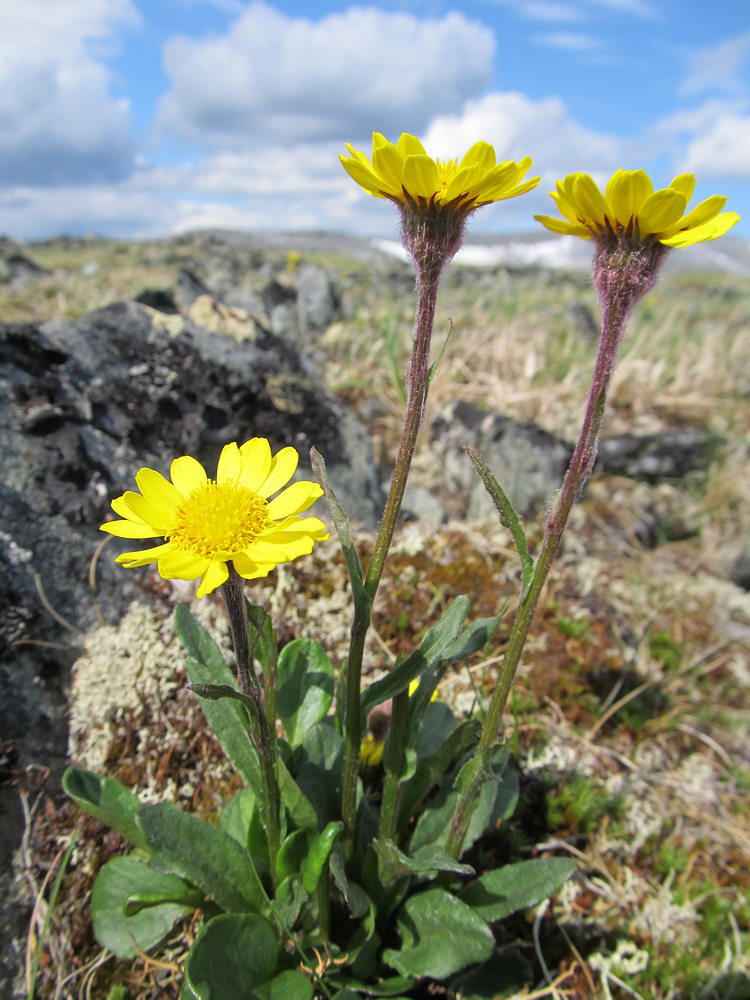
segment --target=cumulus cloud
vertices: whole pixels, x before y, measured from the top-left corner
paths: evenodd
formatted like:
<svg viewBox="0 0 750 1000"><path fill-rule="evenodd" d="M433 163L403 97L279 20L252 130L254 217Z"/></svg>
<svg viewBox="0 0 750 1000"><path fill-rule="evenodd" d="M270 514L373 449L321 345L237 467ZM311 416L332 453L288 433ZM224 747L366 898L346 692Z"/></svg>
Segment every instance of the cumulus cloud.
<svg viewBox="0 0 750 1000"><path fill-rule="evenodd" d="M606 171L618 164L623 155L623 142L615 136L587 129L574 121L561 98L553 97L535 100L520 93L492 93L479 100L468 102L460 116L441 116L430 125L425 141L429 150L442 157L455 155L456 150L467 148L480 138L493 143L498 159L519 159L527 155L533 155L536 171L557 176L582 169L583 164L589 172Z"/></svg>
<svg viewBox="0 0 750 1000"><path fill-rule="evenodd" d="M740 179L750 179L750 114L733 113L729 112L715 117L709 126L698 133L689 141L684 156L684 170L698 174L705 178Z"/></svg>
<svg viewBox="0 0 750 1000"><path fill-rule="evenodd" d="M422 130L437 109L448 114L458 112L466 99L480 92L491 80L494 40L491 30L454 11L439 19L418 19L406 13L393 13L374 8L352 7L316 20L288 17L263 2L254 2L235 20L225 34L205 39L174 37L164 47L164 64L173 87L161 103L160 124L201 146L233 144L235 148L260 143L360 139L374 127L388 133Z"/></svg>
<svg viewBox="0 0 750 1000"><path fill-rule="evenodd" d="M63 3L50 3L46 0L27 0L7 6L3 16L3 33L0 37L0 142L3 152L0 162L0 184L35 184L84 183L123 175L131 166L133 153L130 135L130 116L127 101L110 97L111 76L100 58L117 27L137 27L140 18L131 0L67 0Z"/></svg>

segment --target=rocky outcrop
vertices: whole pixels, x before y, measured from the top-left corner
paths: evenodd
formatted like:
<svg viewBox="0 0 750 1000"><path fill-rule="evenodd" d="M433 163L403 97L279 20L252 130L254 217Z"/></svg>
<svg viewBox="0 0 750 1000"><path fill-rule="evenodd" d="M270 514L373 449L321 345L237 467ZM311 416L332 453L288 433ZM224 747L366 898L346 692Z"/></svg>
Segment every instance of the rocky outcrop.
<svg viewBox="0 0 750 1000"><path fill-rule="evenodd" d="M129 572L114 564L113 555L133 545L114 539L97 565L94 593L88 576L103 536L97 528L110 515L109 500L134 486L134 473L144 465L166 472L173 457L190 453L212 469L225 442L265 436L275 449L291 444L301 453L300 477L310 477L308 455L313 444L324 456L336 491L355 519L372 528L382 507L364 424L324 388L303 364L294 348L252 317L205 297L197 299L187 315L162 313L133 302L119 303L71 322L0 326L0 509L0 685L0 732L3 750L19 771L31 761L43 761L55 771L63 766L67 742L66 691L69 670L82 633L102 618L116 624L149 575L146 571ZM7 810L17 808L13 790L0 803L0 826L8 830L14 825Z"/></svg>

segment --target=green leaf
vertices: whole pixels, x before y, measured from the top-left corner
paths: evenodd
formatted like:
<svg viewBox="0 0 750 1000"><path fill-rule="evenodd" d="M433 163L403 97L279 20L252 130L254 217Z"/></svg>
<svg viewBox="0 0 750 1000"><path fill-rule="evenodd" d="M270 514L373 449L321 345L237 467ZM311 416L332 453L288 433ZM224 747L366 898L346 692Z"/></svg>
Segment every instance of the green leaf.
<svg viewBox="0 0 750 1000"><path fill-rule="evenodd" d="M315 835L309 830L296 830L287 836L281 845L276 860L276 872L279 881L301 872L302 863L309 851L311 843Z"/></svg>
<svg viewBox="0 0 750 1000"><path fill-rule="evenodd" d="M340 805L344 747L342 738L336 730L324 721L312 729L303 742L299 759L296 778L298 786L304 795L313 805L317 813L319 828L323 828L330 822L338 819L340 814Z"/></svg>
<svg viewBox="0 0 750 1000"><path fill-rule="evenodd" d="M248 787L235 794L222 808L220 815L220 822L221 828L236 840L244 847L249 847L249 836L252 820L259 808L255 792L253 788Z"/></svg>
<svg viewBox="0 0 750 1000"><path fill-rule="evenodd" d="M386 949L383 953L384 961L404 975L442 980L467 966L488 960L494 949L494 938L488 925L471 909L454 896L441 889L434 888L408 899L399 914L397 925L402 944L400 950Z"/></svg>
<svg viewBox="0 0 750 1000"><path fill-rule="evenodd" d="M301 829L316 829L318 825L318 816L314 806L302 791L297 783L290 773L282 759L278 756L278 777L280 793L282 802L295 826Z"/></svg>
<svg viewBox="0 0 750 1000"><path fill-rule="evenodd" d="M493 777L484 783L479 793L477 805L472 814L463 847L464 853L479 837L513 814L518 797L519 788L517 775L508 762L508 748L503 746L496 749L493 755ZM419 848L429 845L444 847L460 791L448 783L442 787L419 818L410 843L410 851L414 855Z"/></svg>
<svg viewBox="0 0 750 1000"><path fill-rule="evenodd" d="M313 989L309 979L301 972L293 970L285 970L271 980L254 988L254 996L259 1000L312 1000L313 994Z"/></svg>
<svg viewBox="0 0 750 1000"><path fill-rule="evenodd" d="M161 892L166 900L179 899L192 900L196 891L179 877L156 872L142 859L132 856L114 858L106 863L97 875L91 894L91 910L93 929L99 943L121 958L133 958L139 950L147 951L169 934L175 921L194 912L196 907L192 901L183 903L167 902L139 909L131 915L126 915L127 902L143 893L157 894Z"/></svg>
<svg viewBox="0 0 750 1000"><path fill-rule="evenodd" d="M481 723L476 719L468 719L447 735L439 749L434 753L419 760L414 776L402 786L399 804L399 830L404 832L412 818L416 815L422 804L435 787L450 773L452 767L467 751L475 746L481 729ZM427 708L429 712L440 703L434 703ZM425 723L429 716L425 713Z"/></svg>
<svg viewBox="0 0 750 1000"><path fill-rule="evenodd" d="M392 840L376 839L372 844L377 855L381 882L386 887L401 877L414 875L430 875L440 871L447 871L467 875L475 875L475 870L470 866L460 864L444 852L432 847L424 847L414 857L410 857L400 850Z"/></svg>
<svg viewBox="0 0 750 1000"><path fill-rule="evenodd" d="M528 550L525 534L520 519L511 502L482 458L469 447L464 447L499 513L501 524L510 531L516 546L521 562L523 582L523 594L527 591L533 576L534 565Z"/></svg>
<svg viewBox="0 0 750 1000"><path fill-rule="evenodd" d="M159 803L142 807L136 818L149 846L172 871L197 885L223 910L231 912L257 911L268 912L269 902L248 851L226 832L168 803Z"/></svg>
<svg viewBox="0 0 750 1000"><path fill-rule="evenodd" d="M365 589L362 567L351 537L348 518L330 485L324 460L316 449L312 448L310 454L312 469L324 490L326 501L334 523L345 560L352 589L352 596L359 620L368 621L372 601Z"/></svg>
<svg viewBox="0 0 750 1000"><path fill-rule="evenodd" d="M558 891L577 868L572 859L551 857L535 859L508 865L490 872L473 881L459 893L459 898L487 921L499 920L521 909L536 905Z"/></svg>
<svg viewBox="0 0 750 1000"><path fill-rule="evenodd" d="M362 714L365 718L373 708L407 689L411 681L419 677L439 660L461 632L469 606L468 597L458 596L451 604L436 624L427 631L420 644L404 661L390 671L384 678L371 684L362 695L361 706Z"/></svg>
<svg viewBox="0 0 750 1000"><path fill-rule="evenodd" d="M223 684L206 684L202 683L196 684L191 684L187 687L200 697L212 701L217 701L223 698L229 698L237 701L244 705L247 710L257 716L256 705L252 699L234 687Z"/></svg>
<svg viewBox="0 0 750 1000"><path fill-rule="evenodd" d="M522 988L533 981L533 969L522 953L514 947L495 954L479 968L460 975L451 984L451 988L457 990L463 1000L498 1000L506 996L517 995Z"/></svg>
<svg viewBox="0 0 750 1000"><path fill-rule="evenodd" d="M271 905L274 914L280 919L282 926L289 927L293 926L297 919L302 907L309 900L309 895L304 888L301 877L298 873L293 873L282 881L276 888L274 901Z"/></svg>
<svg viewBox="0 0 750 1000"><path fill-rule="evenodd" d="M255 988L273 978L278 962L278 943L271 925L257 914L237 913L226 913L211 919L199 932L188 954L185 965L186 982L196 1000L254 1000L257 996Z"/></svg>
<svg viewBox="0 0 750 1000"><path fill-rule="evenodd" d="M492 638L502 617L502 613L492 617L478 619L465 627L453 642L448 645L443 654L422 676L419 687L410 700L410 713L412 730L420 729L421 720L441 679L451 662L462 660L483 649Z"/></svg>
<svg viewBox="0 0 750 1000"><path fill-rule="evenodd" d="M343 830L344 824L340 821L329 822L318 837L314 839L306 856L302 861L301 870L304 886L307 892L312 894L316 889L325 865L337 838Z"/></svg>
<svg viewBox="0 0 750 1000"><path fill-rule="evenodd" d="M310 638L300 638L292 641L282 649L278 664L278 679L277 708L291 746L295 747L302 743L309 731L325 717L332 703L335 683L334 668L321 644Z"/></svg>
<svg viewBox="0 0 750 1000"><path fill-rule="evenodd" d="M343 850L340 843L335 844L330 856L330 869L334 882L344 898L350 913L354 919L359 919L367 913L371 906L371 902L367 894L361 886L347 878L345 870Z"/></svg>
<svg viewBox="0 0 750 1000"><path fill-rule="evenodd" d="M250 642L254 657L259 662L266 683L273 677L276 669L278 656L276 640L271 619L264 607L247 602L246 606L250 635Z"/></svg>
<svg viewBox="0 0 750 1000"><path fill-rule="evenodd" d="M136 795L120 782L76 766L69 766L63 774L62 785L65 792L80 807L100 821L116 830L137 848L148 850L145 840L134 819L141 804Z"/></svg>
<svg viewBox="0 0 750 1000"><path fill-rule="evenodd" d="M247 784L255 788L261 788L260 770L257 756L251 741L248 717L245 708L234 699L224 698L214 702L203 700L201 707L210 727L217 737L223 749ZM196 621L186 604L177 604L174 615L175 630L188 653L186 664L190 682L195 685L204 684L224 685L235 690L234 676L224 660L219 648L205 628Z"/></svg>

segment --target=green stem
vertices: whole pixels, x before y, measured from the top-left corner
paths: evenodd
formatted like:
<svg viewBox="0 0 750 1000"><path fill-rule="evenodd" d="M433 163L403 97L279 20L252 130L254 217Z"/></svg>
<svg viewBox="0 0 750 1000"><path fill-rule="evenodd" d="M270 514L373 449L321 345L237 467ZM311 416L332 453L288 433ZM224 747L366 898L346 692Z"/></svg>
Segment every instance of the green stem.
<svg viewBox="0 0 750 1000"><path fill-rule="evenodd" d="M579 438L556 503L548 516L545 535L529 586L522 598L513 623L494 692L486 716L476 753L482 756L485 763L459 799L454 814L445 851L455 859L459 857L481 786L488 776L487 769L490 751L497 741L508 697L539 599L553 561L558 551L570 513L592 471L596 455L598 437L603 418L608 388L615 365L617 354L632 303L623 308L623 301L614 296L604 302L602 333L589 397Z"/></svg>
<svg viewBox="0 0 750 1000"><path fill-rule="evenodd" d="M380 839L395 839L401 788L401 778L404 768L405 751L409 730L409 693L408 689L393 698L392 713L384 764L385 773L379 832Z"/></svg>
<svg viewBox="0 0 750 1000"><path fill-rule="evenodd" d="M418 297L414 331L414 344L408 372L408 395L403 430L382 521L380 525L364 584L364 588L371 602L376 595L397 522L420 427L422 422L428 389L429 357L440 273L444 262L444 256L427 250L421 260L416 258ZM342 796L343 844L346 858L350 861L353 851L357 805L356 798L363 727L360 708L361 678L365 642L370 623L369 609L360 610L355 606L347 668L347 686L345 732L345 757Z"/></svg>
<svg viewBox="0 0 750 1000"><path fill-rule="evenodd" d="M252 700L256 711L249 713L252 740L258 756L261 776L264 821L269 852L269 866L272 880L276 885L276 859L280 848L279 795L272 738L269 729L261 687L256 672L249 643L248 622L243 580L231 566L229 576L222 589L227 608L233 646L237 663L238 677L242 691Z"/></svg>

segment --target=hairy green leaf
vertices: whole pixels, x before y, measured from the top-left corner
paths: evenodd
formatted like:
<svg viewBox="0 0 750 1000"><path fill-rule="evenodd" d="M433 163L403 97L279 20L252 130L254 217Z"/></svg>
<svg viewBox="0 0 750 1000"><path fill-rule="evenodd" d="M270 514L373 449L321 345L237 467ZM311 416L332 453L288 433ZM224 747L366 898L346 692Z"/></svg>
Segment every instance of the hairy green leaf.
<svg viewBox="0 0 750 1000"><path fill-rule="evenodd" d="M277 970L279 947L274 931L268 921L256 914L242 913L224 913L209 921L198 934L188 954L185 965L186 983L196 1000L254 1000L259 996L254 990L273 978Z"/></svg>
<svg viewBox="0 0 750 1000"><path fill-rule="evenodd" d="M231 912L269 912L269 902L248 851L226 832L168 803L159 803L142 807L138 813L137 820L149 846L172 871L192 882L212 898L221 909Z"/></svg>
<svg viewBox="0 0 750 1000"><path fill-rule="evenodd" d="M142 833L136 824L135 819L140 803L136 795L120 782L76 766L69 766L63 774L62 783L63 789L80 807L100 821L116 830L136 847L144 850L148 850Z"/></svg>
<svg viewBox="0 0 750 1000"><path fill-rule="evenodd" d="M113 858L104 865L98 874L92 890L91 909L93 929L99 943L121 958L134 958L139 950L148 951L168 934L177 920L193 912L196 908L194 888L177 876L156 872L142 859L132 856ZM161 893L166 901L138 908L128 916L126 910L129 900L138 898L140 894L150 894L154 897Z"/></svg>
<svg viewBox="0 0 750 1000"><path fill-rule="evenodd" d="M508 865L489 872L472 882L459 893L459 898L486 920L492 921L501 919L521 909L536 905L558 891L576 869L575 862L568 858L551 857L534 859Z"/></svg>
<svg viewBox="0 0 750 1000"><path fill-rule="evenodd" d="M311 638L300 638L292 641L282 649L278 664L277 708L291 746L295 747L302 743L308 732L326 716L333 699L335 679L334 668L321 644Z"/></svg>
<svg viewBox="0 0 750 1000"><path fill-rule="evenodd" d="M401 949L386 949L383 954L384 961L404 975L442 980L467 966L488 960L494 949L494 938L488 925L471 909L454 896L441 889L433 888L407 899L399 914L397 925L401 938Z"/></svg>

